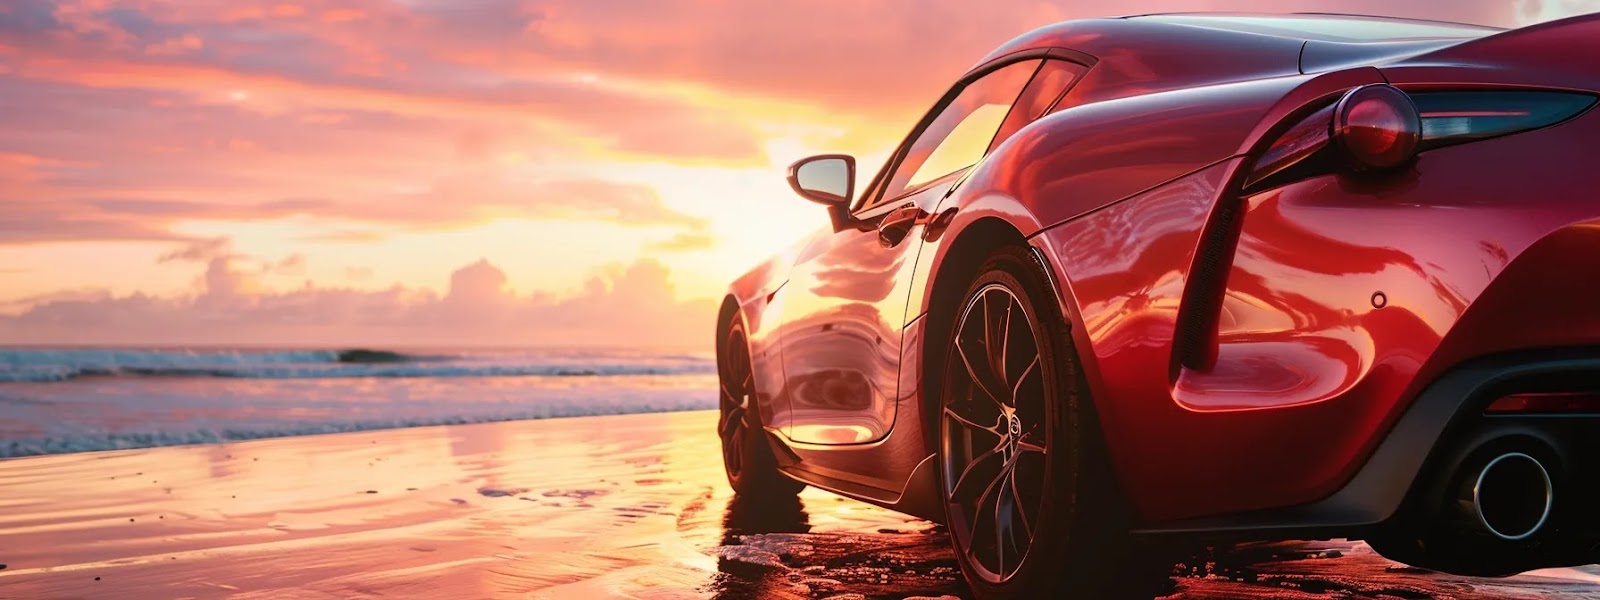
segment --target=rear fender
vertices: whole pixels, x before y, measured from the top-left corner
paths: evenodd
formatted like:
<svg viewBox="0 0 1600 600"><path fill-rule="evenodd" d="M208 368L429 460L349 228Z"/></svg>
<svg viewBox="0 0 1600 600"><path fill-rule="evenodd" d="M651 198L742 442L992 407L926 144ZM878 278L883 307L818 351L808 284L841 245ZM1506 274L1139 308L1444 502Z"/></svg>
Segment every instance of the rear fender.
<svg viewBox="0 0 1600 600"><path fill-rule="evenodd" d="M1384 74L1395 84L1409 87L1440 86L1458 87L1479 86L1527 86L1595 92L1600 90L1600 14L1590 14L1535 25L1480 38L1417 56L1382 67Z"/></svg>

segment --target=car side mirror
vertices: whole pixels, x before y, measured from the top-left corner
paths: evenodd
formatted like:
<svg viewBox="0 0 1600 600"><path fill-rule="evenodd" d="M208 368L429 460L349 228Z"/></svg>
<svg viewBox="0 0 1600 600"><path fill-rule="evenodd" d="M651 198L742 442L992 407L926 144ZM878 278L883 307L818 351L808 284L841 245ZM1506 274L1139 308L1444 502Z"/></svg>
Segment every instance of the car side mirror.
<svg viewBox="0 0 1600 600"><path fill-rule="evenodd" d="M855 174L855 159L847 155L819 155L800 160L790 166L788 172L788 180L792 188L800 195L808 200L829 206L838 205L848 205L852 197Z"/></svg>
<svg viewBox="0 0 1600 600"><path fill-rule="evenodd" d="M850 155L835 154L808 157L792 164L788 170L788 183L803 198L827 206L835 231L842 230L854 221L849 212L855 180L855 159Z"/></svg>

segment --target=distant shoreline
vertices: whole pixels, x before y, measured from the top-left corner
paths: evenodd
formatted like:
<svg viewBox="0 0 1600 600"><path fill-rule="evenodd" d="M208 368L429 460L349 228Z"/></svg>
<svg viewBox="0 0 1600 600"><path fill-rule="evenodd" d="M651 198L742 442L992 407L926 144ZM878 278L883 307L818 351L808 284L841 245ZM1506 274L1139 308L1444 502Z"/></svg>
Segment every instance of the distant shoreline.
<svg viewBox="0 0 1600 600"><path fill-rule="evenodd" d="M19 453L19 447L26 446L31 440L0 442L0 463L33 458L74 454L89 454L214 445L289 438L312 438L323 436L437 427L466 426L516 422L599 418L625 416L671 414L712 410L707 407L650 409L622 412L533 416L519 416L476 420L454 419L421 420L404 424L330 424L301 431L263 432L193 432L186 434L133 434L108 436L100 447ZM83 441L55 440L62 444L81 444Z"/></svg>

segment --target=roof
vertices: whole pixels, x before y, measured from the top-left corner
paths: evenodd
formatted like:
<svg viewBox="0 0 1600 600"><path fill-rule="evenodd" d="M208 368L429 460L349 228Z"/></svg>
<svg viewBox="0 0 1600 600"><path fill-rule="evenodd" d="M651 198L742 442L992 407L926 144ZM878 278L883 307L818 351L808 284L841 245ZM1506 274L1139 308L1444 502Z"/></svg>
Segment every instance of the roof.
<svg viewBox="0 0 1600 600"><path fill-rule="evenodd" d="M1125 18L1302 40L1351 43L1433 39L1470 39L1503 31L1498 28L1452 22L1324 13L1266 14L1224 13L1166 13L1134 16Z"/></svg>
<svg viewBox="0 0 1600 600"><path fill-rule="evenodd" d="M1068 21L1037 28L1006 43L976 64L977 68L1014 53L1045 48L1064 48L1086 53L1106 65L1096 69L1099 83L1093 96L1101 98L1320 71L1333 66L1413 54L1500 33L1502 29L1459 23L1334 14L1171 13ZM1312 64L1302 64L1302 52L1316 46Z"/></svg>
<svg viewBox="0 0 1600 600"><path fill-rule="evenodd" d="M1282 47L1298 47L1305 42L1364 43L1424 40L1463 41L1502 32L1499 28L1451 22L1320 13L1268 14L1250 13L1165 13L1067 21L1041 27L1017 37L992 53L978 64L1015 51L1046 47L1063 47L1099 56L1147 48L1150 44L1183 46L1189 52L1248 47L1259 51Z"/></svg>

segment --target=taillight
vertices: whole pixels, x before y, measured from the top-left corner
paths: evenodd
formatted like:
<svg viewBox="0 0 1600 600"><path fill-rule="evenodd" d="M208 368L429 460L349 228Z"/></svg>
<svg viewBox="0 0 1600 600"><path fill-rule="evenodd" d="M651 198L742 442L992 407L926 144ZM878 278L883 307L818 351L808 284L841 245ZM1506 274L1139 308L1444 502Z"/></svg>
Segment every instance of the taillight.
<svg viewBox="0 0 1600 600"><path fill-rule="evenodd" d="M1331 133L1335 145L1341 152L1341 157L1354 171L1385 170L1408 164L1416 155L1422 136L1422 125L1418 110L1409 96L1398 89L1388 85L1377 84L1360 87L1350 91L1334 105Z"/></svg>
<svg viewBox="0 0 1600 600"><path fill-rule="evenodd" d="M1312 114L1281 135L1273 144L1266 149L1253 165L1252 171L1245 185L1246 189L1252 187L1257 183L1300 163L1305 159L1321 152L1327 147L1330 139L1330 130L1333 107L1329 106Z"/></svg>
<svg viewBox="0 0 1600 600"><path fill-rule="evenodd" d="M1362 173L1380 173L1407 165L1418 153L1437 148L1551 126L1578 115L1596 104L1596 97L1578 93L1539 91L1451 91L1407 93L1388 85L1376 84L1352 89L1331 105L1320 108L1278 136L1257 158L1245 183L1246 193L1337 170Z"/></svg>
<svg viewBox="0 0 1600 600"><path fill-rule="evenodd" d="M1578 93L1535 91L1472 91L1468 92L1426 92L1411 95L1421 116L1424 149L1475 141L1545 127L1564 121L1585 111L1596 103L1596 97Z"/></svg>

